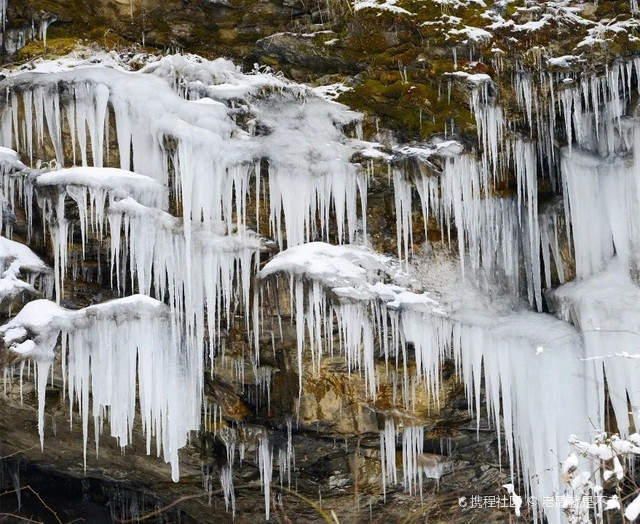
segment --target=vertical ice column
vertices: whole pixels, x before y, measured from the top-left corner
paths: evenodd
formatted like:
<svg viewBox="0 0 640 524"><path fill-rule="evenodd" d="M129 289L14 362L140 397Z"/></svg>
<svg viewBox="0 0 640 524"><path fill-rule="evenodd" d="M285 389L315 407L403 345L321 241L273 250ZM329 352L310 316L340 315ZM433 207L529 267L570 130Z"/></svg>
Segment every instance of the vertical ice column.
<svg viewBox="0 0 640 524"><path fill-rule="evenodd" d="M366 210L366 183L353 165L343 162L338 159L333 162L307 166L311 171L306 174L304 165L294 167L280 164L276 157L269 162L269 194L271 231L282 248L285 244L284 239L286 231L286 246L291 247L321 238L326 241L329 233L330 219L333 210L337 229L337 239L339 243L353 241L358 226L357 219L358 193L360 197L361 208Z"/></svg>
<svg viewBox="0 0 640 524"><path fill-rule="evenodd" d="M396 168L393 171L393 181L395 205L396 223L396 238L398 257L401 260L408 260L410 255L413 251L413 236L412 203L411 186L404 173ZM424 227L428 226L427 217L428 202L423 193L420 193L422 201L423 215L425 219Z"/></svg>
<svg viewBox="0 0 640 524"><path fill-rule="evenodd" d="M236 506L234 489L233 484L233 478L232 471L231 467L226 466L221 469L220 478L225 504L226 511L230 510L229 509L229 505L231 505L232 511L232 516L235 520L236 512Z"/></svg>
<svg viewBox="0 0 640 524"><path fill-rule="evenodd" d="M565 198L565 215L570 218L571 236L574 248L577 278L584 278L602 271L615 253L623 264L637 263L637 253L640 246L640 230L634 219L640 212L640 190L636 173L638 169L634 162L613 159L607 160L575 149L571 151L563 150L562 161L562 175Z"/></svg>
<svg viewBox="0 0 640 524"><path fill-rule="evenodd" d="M270 446L268 437L261 437L259 441L258 452L258 462L265 503L265 517L268 521L270 517L271 488L272 474L272 450Z"/></svg>
<svg viewBox="0 0 640 524"><path fill-rule="evenodd" d="M514 145L514 163L517 183L518 213L522 235L524 262L528 286L528 298L531 305L542 311L542 286L540 260L541 239L538 212L538 200L537 159L535 146L534 142L524 142L518 139Z"/></svg>
<svg viewBox="0 0 640 524"><path fill-rule="evenodd" d="M422 473L418 465L418 457L423 453L424 433L424 427L405 427L403 432L402 447L404 486L406 491L413 495L422 492Z"/></svg>
<svg viewBox="0 0 640 524"><path fill-rule="evenodd" d="M393 485L397 483L396 452L396 441L397 435L394 421L391 417L385 420L385 427L380 433L381 474L383 490L383 494L386 500L386 489L388 485Z"/></svg>
<svg viewBox="0 0 640 524"><path fill-rule="evenodd" d="M488 78L476 84L472 89L470 99L471 110L475 116L479 145L482 151L482 166L485 171L491 173L495 178L499 170L501 159L501 149L503 145L503 136L506 123L501 106L494 101L491 92L495 88L492 81Z"/></svg>
<svg viewBox="0 0 640 524"><path fill-rule="evenodd" d="M8 0L0 0L0 19L2 26L2 30L4 33L7 19L6 15L8 4Z"/></svg>

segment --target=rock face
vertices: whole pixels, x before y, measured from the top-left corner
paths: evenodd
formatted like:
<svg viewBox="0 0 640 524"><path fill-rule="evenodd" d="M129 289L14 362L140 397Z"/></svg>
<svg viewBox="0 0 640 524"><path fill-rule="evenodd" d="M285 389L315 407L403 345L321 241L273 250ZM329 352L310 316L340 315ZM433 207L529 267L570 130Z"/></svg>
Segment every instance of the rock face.
<svg viewBox="0 0 640 524"><path fill-rule="evenodd" d="M637 209L635 95L639 74L632 12L606 23L619 4L538 5L414 2L95 1L91 2L9 1L2 43L3 57L18 64L2 82L1 145L20 152L1 151L4 235L31 246L29 252L0 251L5 395L0 408L1 512L63 521L134 519L157 511L158 521L285 520L495 522L513 519L515 505L502 485L522 481L519 494L539 497L566 493L560 474L569 435L593 429L629 432L627 397L635 409L635 366L588 367L608 347L632 348L634 341L588 331L594 326L633 332L633 315L616 312L605 290L618 290L629 311L634 311L637 238L633 218ZM254 74L244 75L228 62L156 54L180 51L234 58ZM166 366L145 368L144 325ZM49 303L31 316L34 298L58 299L69 311ZM107 301L136 293L158 299L151 303ZM544 508L523 502L523 519L539 518ZM101 350L106 337L115 342L107 355L132 347L113 362ZM477 508L470 497L507 502ZM562 511L545 511L548 521L563 521ZM605 420L605 398L615 415ZM49 169L89 164L75 171ZM164 312L147 319L148 308Z"/></svg>

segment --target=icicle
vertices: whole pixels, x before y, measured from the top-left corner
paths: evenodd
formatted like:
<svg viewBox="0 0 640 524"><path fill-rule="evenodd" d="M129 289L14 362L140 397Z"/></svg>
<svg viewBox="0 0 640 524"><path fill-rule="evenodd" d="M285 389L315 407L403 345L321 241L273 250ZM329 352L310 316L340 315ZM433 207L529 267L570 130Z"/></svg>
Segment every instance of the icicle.
<svg viewBox="0 0 640 524"><path fill-rule="evenodd" d="M229 509L229 504L231 504L232 512L232 516L235 520L236 512L235 494L234 492L232 470L230 467L224 467L221 469L220 478L225 504L226 511L230 510Z"/></svg>
<svg viewBox="0 0 640 524"><path fill-rule="evenodd" d="M261 437L259 442L258 453L258 461L262 486L264 494L265 504L265 516L266 520L269 520L270 516L271 488L272 474L272 450L269 444L269 439L265 437Z"/></svg>
<svg viewBox="0 0 640 524"><path fill-rule="evenodd" d="M43 40L43 43L45 50L47 46L47 35L48 27L57 20L54 18L44 18L40 20L39 38ZM3 16L3 30L4 28L4 14ZM8 0L2 0L5 2Z"/></svg>
<svg viewBox="0 0 640 524"><path fill-rule="evenodd" d="M540 260L540 235L538 213L538 195L537 164L534 144L529 142L515 141L514 161L518 192L518 210L519 216L524 202L526 198L526 214L524 218L524 229L528 234L528 242L523 242L525 247L525 267L527 276L529 301L531 305L535 305L538 311L542 311L542 291Z"/></svg>
<svg viewBox="0 0 640 524"><path fill-rule="evenodd" d="M0 20L2 25L2 29L3 33L5 31L7 18L6 13L8 4L8 0L0 0Z"/></svg>
<svg viewBox="0 0 640 524"><path fill-rule="evenodd" d="M385 422L384 430L380 432L380 446L381 466L382 474L381 474L383 489L383 495L386 501L386 488L388 484L392 485L397 483L396 456L396 431L393 419L386 419Z"/></svg>
<svg viewBox="0 0 640 524"><path fill-rule="evenodd" d="M398 257L402 261L404 253L404 260L409 260L409 253L413 251L412 211L411 202L411 186L400 171L394 168L393 175L393 180L395 204L397 245Z"/></svg>

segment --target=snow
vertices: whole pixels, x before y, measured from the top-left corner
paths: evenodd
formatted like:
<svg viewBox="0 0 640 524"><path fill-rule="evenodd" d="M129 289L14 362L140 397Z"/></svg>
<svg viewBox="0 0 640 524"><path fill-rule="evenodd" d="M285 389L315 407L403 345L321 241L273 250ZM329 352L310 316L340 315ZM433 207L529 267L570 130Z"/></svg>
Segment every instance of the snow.
<svg viewBox="0 0 640 524"><path fill-rule="evenodd" d="M378 160L387 161L392 159L392 155L380 150L384 148L383 144L376 142L370 142L356 139L352 139L349 143L358 153L361 156L366 159L373 160Z"/></svg>
<svg viewBox="0 0 640 524"><path fill-rule="evenodd" d="M331 287L357 286L366 283L368 275L387 271L387 265L391 259L372 250L356 246L336 246L321 242L312 242L283 251L271 259L261 270L261 277L264 278L278 272L285 272L289 274L313 279Z"/></svg>
<svg viewBox="0 0 640 524"><path fill-rule="evenodd" d="M42 260L25 245L0 236L0 303L11 311L14 301L25 294L31 298L40 294L46 297L51 297L53 290L53 281L51 271Z"/></svg>
<svg viewBox="0 0 640 524"><path fill-rule="evenodd" d="M464 148L460 142L453 140L441 140L435 139L431 142L423 145L405 146L398 147L393 151L400 157L416 157L423 161L428 161L432 156L447 157L453 157L457 156L463 152Z"/></svg>
<svg viewBox="0 0 640 524"><path fill-rule="evenodd" d="M332 84L326 85L313 88L313 93L317 95L322 98L332 101L338 98L343 93L351 91L353 89L350 87L345 85L344 83L339 82ZM326 41L325 45L330 45L330 43ZM331 42L336 42L337 40L329 41Z"/></svg>
<svg viewBox="0 0 640 524"><path fill-rule="evenodd" d="M640 514L640 494L634 498L634 499L626 508L624 513L625 517L631 521L636 520Z"/></svg>
<svg viewBox="0 0 640 524"><path fill-rule="evenodd" d="M577 56L573 55L565 55L557 57L552 57L547 59L547 65L551 67L564 68L569 68L574 66L576 62L581 59Z"/></svg>
<svg viewBox="0 0 640 524"><path fill-rule="evenodd" d="M113 168L75 167L77 168L62 169L43 173L36 178L36 187L61 186L79 186L107 192L114 198L119 199L132 197L144 205L162 208L166 207L166 189L155 180L147 176L137 174L129 171Z"/></svg>
<svg viewBox="0 0 640 524"><path fill-rule="evenodd" d="M510 496L511 504L514 508L515 515L519 517L521 515L522 499L515 491L513 484L506 484L502 486L507 490L507 491Z"/></svg>
<svg viewBox="0 0 640 524"><path fill-rule="evenodd" d="M473 74L461 71L457 71L448 74L450 76L468 81L471 85L476 86L487 83L493 81L489 75L482 73L477 73Z"/></svg>
<svg viewBox="0 0 640 524"><path fill-rule="evenodd" d="M466 26L461 29L449 29L448 34L454 36L464 36L467 38L462 42L465 44L469 43L478 44L484 44L488 42L493 39L493 34L485 29L474 27Z"/></svg>
<svg viewBox="0 0 640 524"><path fill-rule="evenodd" d="M48 272L49 270L44 262L30 248L23 244L4 237L0 237L0 271L4 274L12 273L17 274L23 271L38 273Z"/></svg>
<svg viewBox="0 0 640 524"><path fill-rule="evenodd" d="M398 14L404 14L409 16L413 16L414 14L396 5L397 0L387 0L383 2L379 2L375 0L354 0L354 10L357 11L368 8L387 11Z"/></svg>
<svg viewBox="0 0 640 524"><path fill-rule="evenodd" d="M619 510L621 506L620 507L620 502L617 496L618 495L614 495L608 499L607 500L604 509L605 511L614 510Z"/></svg>
<svg viewBox="0 0 640 524"><path fill-rule="evenodd" d="M11 168L16 167L20 168L25 166L20 160L17 152L13 150L6 147L0 147L0 162L6 170L7 167Z"/></svg>
<svg viewBox="0 0 640 524"><path fill-rule="evenodd" d="M568 456L568 457L563 463L562 469L562 473L565 474L578 467L578 459L577 454L573 453Z"/></svg>

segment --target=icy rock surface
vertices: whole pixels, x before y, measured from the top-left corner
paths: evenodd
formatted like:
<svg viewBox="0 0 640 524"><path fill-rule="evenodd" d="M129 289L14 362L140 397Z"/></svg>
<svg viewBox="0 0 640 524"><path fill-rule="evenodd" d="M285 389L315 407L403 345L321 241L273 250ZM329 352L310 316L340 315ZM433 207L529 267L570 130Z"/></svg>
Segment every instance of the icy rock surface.
<svg viewBox="0 0 640 524"><path fill-rule="evenodd" d="M171 463L174 481L178 479L178 451L203 421L225 445L226 462L218 474L226 507L235 512L234 470L249 452L259 468L267 519L272 511L272 482L276 463L281 484L296 473L289 420L286 443L274 440L264 428L253 432L223 424L222 407L203 403L204 377L238 326L246 335L233 372L244 385L246 372L269 402L273 370L260 356L269 320L282 326L286 298L295 333L300 397L311 372L318 377L326 357L341 358L346 372L362 376L364 396L374 405L383 385L393 384L392 409L378 411L382 493L401 483L408 493L422 496L424 479L445 479L450 459L425 451L425 426L413 417L418 387L440 408L445 360L452 362L477 423L485 413L507 455L511 483L504 486L520 512L524 494L537 500L564 494L563 474L594 475L595 464L560 464L578 444L568 437L603 431L608 394L619 431L625 436L639 423L640 399L633 389L637 378L638 231L635 222L639 209L637 121L627 116L627 106L636 90L640 61L616 62L600 76L577 76L565 72L534 76L523 71L515 76L516 103L524 118L524 128L511 121L490 75L457 72L448 79L466 88L477 129L477 150L470 151L454 139L393 147L392 156L361 139L360 115L265 70L243 75L230 61L177 56L154 59L136 73L115 55L104 55L91 64L71 58L35 64L32 72L11 72L1 83L0 143L17 151L1 148L3 207L24 210L28 237L40 217L53 252L56 300L33 300L0 329L4 346L14 361L36 361L40 436L44 435L44 392L49 372L60 357L69 403L79 405L86 451L89 419L93 418L96 446L108 413L110 431L124 447L132 438L137 397L147 445ZM63 308L66 270L78 263L67 254L79 226L83 261L90 241L107 247L111 286L116 292L140 294L75 310ZM386 163L395 204L397 259L366 246L367 188L374 162ZM50 271L27 247L2 237L0 291L29 285L51 295ZM441 239L430 243L454 253L458 264L447 275L415 250L414 207L421 210L425 238L436 223ZM533 517L562 523L563 508L533 505ZM543 178L560 203L541 205L539 187ZM358 152L369 163L366 170L350 161ZM260 253L277 252L260 267ZM396 448L402 451L402 474L396 462ZM56 157L45 164L40 161L48 150ZM393 1L374 7L396 11ZM635 500L625 510L635 516Z"/></svg>

